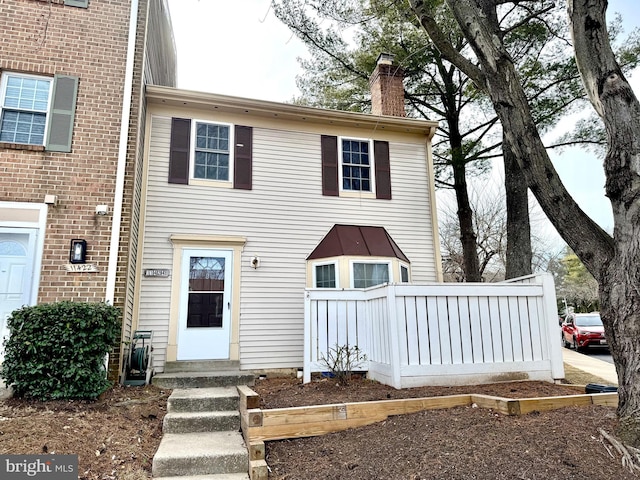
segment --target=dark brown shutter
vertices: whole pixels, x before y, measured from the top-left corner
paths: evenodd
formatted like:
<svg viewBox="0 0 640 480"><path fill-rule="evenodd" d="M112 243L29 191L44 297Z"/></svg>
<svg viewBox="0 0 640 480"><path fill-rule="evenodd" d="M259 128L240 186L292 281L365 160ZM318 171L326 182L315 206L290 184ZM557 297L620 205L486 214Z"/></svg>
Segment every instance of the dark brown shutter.
<svg viewBox="0 0 640 480"><path fill-rule="evenodd" d="M52 102L51 110L48 120L48 132L45 147L46 151L65 152L71 152L73 128L79 80L78 77L65 75L55 75L52 90Z"/></svg>
<svg viewBox="0 0 640 480"><path fill-rule="evenodd" d="M376 194L376 199L391 199L391 185L390 170L389 147L389 143L384 141L374 141L374 151Z"/></svg>
<svg viewBox="0 0 640 480"><path fill-rule="evenodd" d="M239 189L252 190L252 127L236 125L235 130L234 172L234 188Z"/></svg>
<svg viewBox="0 0 640 480"><path fill-rule="evenodd" d="M172 118L172 122L170 146L169 172L168 179L168 183L184 184L188 184L189 172L190 141L191 129L191 119Z"/></svg>
<svg viewBox="0 0 640 480"><path fill-rule="evenodd" d="M326 196L339 196L338 175L338 158L337 137L333 136L321 135L321 142L322 170L322 194Z"/></svg>

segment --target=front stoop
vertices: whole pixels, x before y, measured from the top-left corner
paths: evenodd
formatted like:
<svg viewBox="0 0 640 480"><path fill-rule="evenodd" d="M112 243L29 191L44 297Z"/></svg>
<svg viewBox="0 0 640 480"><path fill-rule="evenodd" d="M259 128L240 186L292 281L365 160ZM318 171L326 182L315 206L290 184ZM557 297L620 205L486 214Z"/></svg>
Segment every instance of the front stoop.
<svg viewBox="0 0 640 480"><path fill-rule="evenodd" d="M224 387L242 385L254 385L255 379L254 375L249 373L237 370L225 370L217 371L163 373L155 375L152 379L152 384L161 388L180 389L201 388Z"/></svg>
<svg viewBox="0 0 640 480"><path fill-rule="evenodd" d="M254 385L254 376L235 369L233 365L215 365L221 367L231 368L227 370L203 371L211 368L211 362L190 362L186 371L179 371L173 366L170 372L157 375L153 378L153 384L163 388L174 389L167 402L167 411L163 423L163 437L153 461L152 473L155 480L249 480L249 453L240 431L239 397L237 385Z"/></svg>

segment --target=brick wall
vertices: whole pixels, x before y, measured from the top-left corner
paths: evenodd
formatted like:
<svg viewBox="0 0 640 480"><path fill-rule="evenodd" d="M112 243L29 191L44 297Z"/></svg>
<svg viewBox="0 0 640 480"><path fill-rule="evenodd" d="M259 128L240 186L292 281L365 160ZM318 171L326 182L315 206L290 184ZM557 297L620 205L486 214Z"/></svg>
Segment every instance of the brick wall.
<svg viewBox="0 0 640 480"><path fill-rule="evenodd" d="M65 6L56 2L44 2L33 0L3 0L0 4L0 30L2 38L0 69L44 75L65 74L79 77L79 84L71 153L57 153L0 147L0 201L29 202L42 203L46 193L58 195L59 204L49 209L45 238L38 302L49 302L67 299L82 301L104 301L114 192L125 68L130 0L91 1L88 9ZM98 273L67 273L63 267L68 261L69 244L72 238L85 238L88 244L87 262L98 265ZM101 217L95 217L95 207L99 204L109 205L109 215Z"/></svg>

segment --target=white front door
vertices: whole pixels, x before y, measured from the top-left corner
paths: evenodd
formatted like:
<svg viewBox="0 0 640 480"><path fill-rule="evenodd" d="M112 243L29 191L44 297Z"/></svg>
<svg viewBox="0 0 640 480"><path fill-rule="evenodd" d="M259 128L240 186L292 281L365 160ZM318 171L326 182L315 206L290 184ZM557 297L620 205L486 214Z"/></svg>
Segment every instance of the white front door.
<svg viewBox="0 0 640 480"><path fill-rule="evenodd" d="M4 350L1 346L2 342L9 334L7 320L13 311L31 303L33 268L35 257L36 229L0 228L0 362L4 355Z"/></svg>
<svg viewBox="0 0 640 480"><path fill-rule="evenodd" d="M182 253L181 272L180 310L178 328L177 360L205 360L228 359L230 346L231 293L233 252L226 250L200 249L184 249Z"/></svg>

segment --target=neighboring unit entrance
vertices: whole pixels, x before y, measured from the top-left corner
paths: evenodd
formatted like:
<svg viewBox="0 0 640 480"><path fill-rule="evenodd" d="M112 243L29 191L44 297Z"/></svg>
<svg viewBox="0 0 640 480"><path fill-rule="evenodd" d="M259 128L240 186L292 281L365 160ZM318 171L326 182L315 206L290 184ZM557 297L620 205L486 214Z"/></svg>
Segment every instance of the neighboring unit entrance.
<svg viewBox="0 0 640 480"><path fill-rule="evenodd" d="M178 323L177 360L205 360L228 359L230 347L231 300L232 252L227 250L197 249L183 249L181 267L180 310Z"/></svg>
<svg viewBox="0 0 640 480"><path fill-rule="evenodd" d="M6 321L14 310L31 303L33 268L33 264L35 256L36 236L37 230L25 228L0 228L0 344L9 333ZM0 346L0 362L3 357L3 350Z"/></svg>

